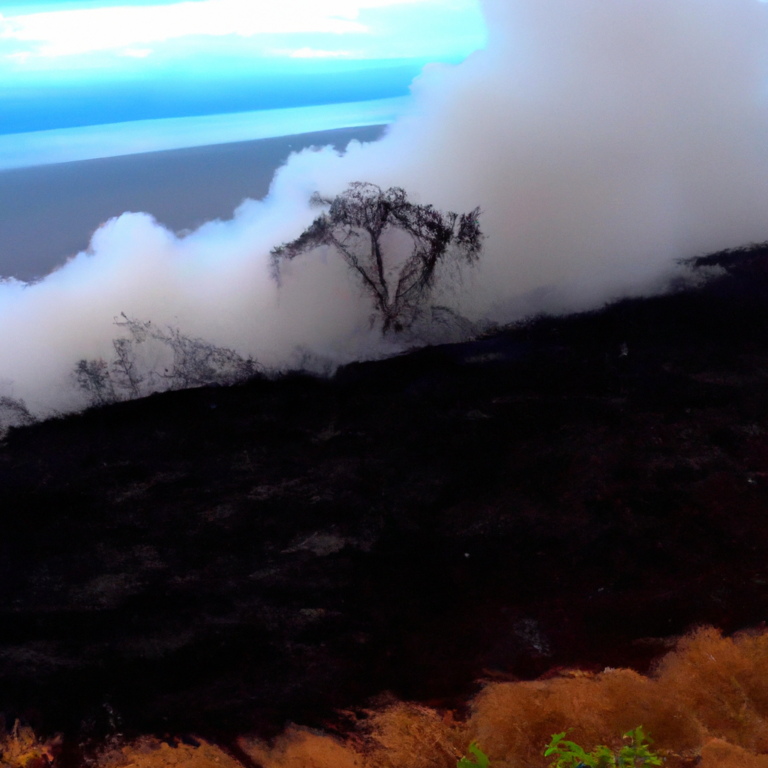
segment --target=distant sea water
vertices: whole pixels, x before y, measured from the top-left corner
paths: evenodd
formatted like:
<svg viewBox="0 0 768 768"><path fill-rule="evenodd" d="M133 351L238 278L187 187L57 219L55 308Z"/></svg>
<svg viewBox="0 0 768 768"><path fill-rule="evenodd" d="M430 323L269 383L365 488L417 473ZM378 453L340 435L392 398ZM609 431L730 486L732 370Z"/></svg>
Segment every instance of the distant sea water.
<svg viewBox="0 0 768 768"><path fill-rule="evenodd" d="M58 80L0 82L0 276L30 281L44 276L87 247L98 225L127 211L147 212L172 231L183 232L215 218L228 219L244 198L260 199L266 195L276 170L295 152L307 147L331 145L342 152L351 140L376 141L387 127L410 108L410 85L427 62L419 60L346 62L297 60L252 72L247 77L189 76L102 82Z"/></svg>
<svg viewBox="0 0 768 768"><path fill-rule="evenodd" d="M260 199L266 195L275 172L292 153L305 147L331 145L343 151L351 140L376 141L387 126L410 108L409 85L422 66L418 61L401 66L372 66L347 72L330 71L336 64L314 65L314 75L266 79L253 83L199 83L195 86L170 82L147 86L103 88L8 88L0 85L0 276L30 281L44 276L87 247L95 228L126 211L144 211L175 232L190 230L211 219L228 219L244 198Z"/></svg>
<svg viewBox="0 0 768 768"><path fill-rule="evenodd" d="M128 121L117 123L62 128L0 135L0 171L11 169L204 146L224 144L339 129L389 124L406 111L411 97L403 96L338 104L329 104L224 114Z"/></svg>
<svg viewBox="0 0 768 768"><path fill-rule="evenodd" d="M292 153L311 146L331 146L342 152L352 140L368 142L379 140L402 104L395 100L384 103L279 110L269 113L148 121L140 125L98 126L0 137L0 155L8 164L0 173L0 276L32 281L41 278L87 247L94 231L100 224L127 211L146 212L154 216L158 222L176 232L192 229L211 219L229 219L244 198L261 199L267 194L275 172Z"/></svg>

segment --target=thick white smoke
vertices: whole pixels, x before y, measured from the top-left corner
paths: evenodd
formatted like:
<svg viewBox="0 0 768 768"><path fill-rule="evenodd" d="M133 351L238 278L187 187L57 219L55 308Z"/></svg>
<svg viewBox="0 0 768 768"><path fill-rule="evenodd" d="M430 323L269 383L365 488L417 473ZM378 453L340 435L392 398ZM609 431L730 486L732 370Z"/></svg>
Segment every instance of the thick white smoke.
<svg viewBox="0 0 768 768"><path fill-rule="evenodd" d="M367 326L369 306L334 254L316 252L292 263L280 292L269 277L268 252L272 246L296 236L315 217L306 200L315 189L332 196L356 180L403 187L418 201L461 212L481 206L486 249L470 295L472 316L508 320L535 311L586 308L620 295L659 289L674 269L675 258L768 238L768 6L756 0L485 0L490 45L457 67L433 66L415 83L416 109L376 144L351 146L343 158L329 151L299 153L278 174L266 201L243 203L233 222L213 222L181 240L141 214L127 214L96 232L90 249L35 286L0 285L0 393L24 398L35 412L81 404L68 376L78 358L108 356L118 313L180 327L184 332L252 354L267 365L290 365L301 348L337 363L376 351L378 342Z"/></svg>

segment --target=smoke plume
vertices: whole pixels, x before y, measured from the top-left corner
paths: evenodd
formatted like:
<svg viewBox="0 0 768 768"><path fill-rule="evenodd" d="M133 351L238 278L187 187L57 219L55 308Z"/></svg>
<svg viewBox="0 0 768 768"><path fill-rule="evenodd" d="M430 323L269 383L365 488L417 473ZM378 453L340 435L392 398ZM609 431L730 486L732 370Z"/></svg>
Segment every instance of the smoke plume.
<svg viewBox="0 0 768 768"><path fill-rule="evenodd" d="M619 296L662 290L675 271L675 259L768 238L768 6L756 0L485 0L484 9L490 34L488 47L456 66L430 65L413 85L416 106L376 144L351 144L343 157L330 149L295 154L276 176L267 199L243 202L232 221L213 221L180 238L140 213L128 213L103 225L94 235L90 248L34 286L13 282L0 285L0 396L23 397L33 412L78 408L83 402L69 375L77 359L109 356L119 313L164 324L254 357L266 366L291 367L310 355L319 366L392 351L369 328L370 306L335 254L321 250L291 262L279 290L269 276L269 249L298 235L317 214L307 203L313 191L332 197L357 180L404 188L415 201L462 213L481 206L486 249L459 308L470 317L507 321L535 312L590 308Z"/></svg>

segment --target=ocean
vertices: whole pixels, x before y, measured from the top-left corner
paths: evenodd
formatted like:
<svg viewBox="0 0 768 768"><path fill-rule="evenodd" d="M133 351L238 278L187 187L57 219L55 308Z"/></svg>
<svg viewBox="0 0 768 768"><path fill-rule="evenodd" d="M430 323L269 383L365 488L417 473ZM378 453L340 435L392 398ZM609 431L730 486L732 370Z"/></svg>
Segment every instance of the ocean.
<svg viewBox="0 0 768 768"><path fill-rule="evenodd" d="M342 109L311 113L314 119L269 121L257 113L251 121L243 116L197 119L184 122L185 130L151 131L149 125L125 127L125 133L102 126L80 131L81 142L44 143L37 137L29 137L16 159L26 158L39 164L0 170L0 276L29 282L44 276L87 247L92 234L100 224L126 211L147 212L174 232L193 229L208 220L231 218L236 207L246 198L261 199L266 195L275 172L293 152L307 147L331 145L342 151L351 140L374 141L382 136L393 113L370 106L360 112L349 111L349 104ZM8 151L12 137L0 137L0 156L12 161L14 154ZM137 147L152 146L155 150L128 154ZM57 158L59 162L38 163L43 158ZM34 140L40 141L37 155L33 154ZM87 143L88 135L102 140ZM101 156L107 147L112 156ZM147 121L165 125L169 121Z"/></svg>
<svg viewBox="0 0 768 768"><path fill-rule="evenodd" d="M203 146L238 142L346 128L388 124L409 108L410 96L392 98L222 114L135 120L116 123L57 128L0 135L0 171L10 169Z"/></svg>

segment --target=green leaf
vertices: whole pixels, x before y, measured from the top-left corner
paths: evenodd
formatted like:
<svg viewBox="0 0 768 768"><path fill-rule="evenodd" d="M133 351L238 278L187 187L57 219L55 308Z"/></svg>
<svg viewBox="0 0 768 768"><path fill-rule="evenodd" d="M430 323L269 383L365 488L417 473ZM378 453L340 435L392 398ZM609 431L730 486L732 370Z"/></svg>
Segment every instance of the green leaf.
<svg viewBox="0 0 768 768"><path fill-rule="evenodd" d="M474 741L469 747L469 751L476 757L476 765L480 768L487 768L489 761L488 757L484 753Z"/></svg>
<svg viewBox="0 0 768 768"><path fill-rule="evenodd" d="M631 740L631 744L625 746L620 750L619 757L619 768L634 768L638 765L662 765L663 761L661 757L653 752L648 746L654 742L643 730L642 725L624 734L624 738Z"/></svg>
<svg viewBox="0 0 768 768"><path fill-rule="evenodd" d="M617 755L607 745L599 745L590 753L586 753L584 749L574 742L564 740L566 732L554 734L545 752L545 756L556 756L556 760L550 764L551 768L638 768L642 766L659 766L663 764L663 759L648 747L653 742L643 730L642 725L624 734L624 738L632 742L624 746Z"/></svg>
<svg viewBox="0 0 768 768"><path fill-rule="evenodd" d="M616 759L611 749L605 745L598 745L592 753L596 768L614 768L616 765Z"/></svg>
<svg viewBox="0 0 768 768"><path fill-rule="evenodd" d="M565 737L567 732L561 732L553 735L551 740L544 754L547 756L551 755L557 748L558 743Z"/></svg>
<svg viewBox="0 0 768 768"><path fill-rule="evenodd" d="M462 757L457 763L457 768L488 768L489 763L489 759L479 747L476 742L472 742L467 750L475 756L476 762L467 757Z"/></svg>
<svg viewBox="0 0 768 768"><path fill-rule="evenodd" d="M563 746L564 746L572 753L580 759L585 760L588 756L584 749L576 743L568 741L569 742L563 742Z"/></svg>

